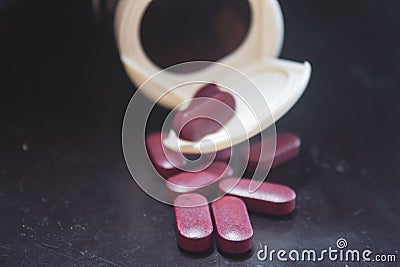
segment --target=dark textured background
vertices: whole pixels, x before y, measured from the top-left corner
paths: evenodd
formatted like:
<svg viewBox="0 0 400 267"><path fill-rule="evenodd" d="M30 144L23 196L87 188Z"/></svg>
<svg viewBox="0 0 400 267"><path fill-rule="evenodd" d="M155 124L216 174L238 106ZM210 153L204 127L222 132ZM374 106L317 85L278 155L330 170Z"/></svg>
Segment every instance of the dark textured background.
<svg viewBox="0 0 400 267"><path fill-rule="evenodd" d="M400 67L399 1L392 0L322 1L317 0L295 1L281 1L286 21L286 38L282 57L299 61L310 60L313 66L313 76L309 87L301 101L278 123L278 130L291 130L303 138L301 157L273 171L270 179L292 186L298 193L297 211L287 218L275 218L251 213L254 230L254 247L252 252L240 257L221 255L215 247L212 251L199 255L185 253L176 246L173 209L146 196L132 180L125 165L121 148L121 124L125 108L134 90L120 63L109 26L104 23L97 25L93 18L89 1L3 0L0 4L0 203L0 266L75 266L172 265L260 265L255 253L263 243L273 248L298 249L335 247L336 240L341 237L346 238L350 248L369 248L378 253L398 254L400 239L399 189L400 181ZM276 262L267 266L280 265Z"/></svg>

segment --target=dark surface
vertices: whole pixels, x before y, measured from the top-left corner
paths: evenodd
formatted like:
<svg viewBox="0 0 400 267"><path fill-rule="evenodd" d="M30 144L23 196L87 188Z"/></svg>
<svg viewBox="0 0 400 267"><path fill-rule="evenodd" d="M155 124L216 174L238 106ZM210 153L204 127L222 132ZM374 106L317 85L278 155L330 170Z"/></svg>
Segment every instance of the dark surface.
<svg viewBox="0 0 400 267"><path fill-rule="evenodd" d="M282 57L300 61L311 60L313 67L313 76L309 87L301 101L278 123L278 130L291 130L304 138L300 158L273 171L269 178L291 186L298 192L297 209L291 217L279 218L250 214L254 230L253 252L240 257L224 256L216 249L200 255L188 254L178 249L176 242L173 209L154 200L141 191L131 178L125 165L121 147L121 124L126 106L134 91L120 63L113 41L110 27L95 24L88 1L0 1L0 63L1 78L0 117L0 266L36 266L131 265L262 265L255 254L263 243L274 249L324 249L334 246L338 238L346 238L350 248L369 248L376 253L397 254L400 244L399 171L400 149L400 90L399 61L400 33L399 1L318 1L282 1L286 22L286 39ZM323 265L345 266L345 263L327 263ZM276 261L268 266L281 265ZM348 263L350 267L361 263Z"/></svg>

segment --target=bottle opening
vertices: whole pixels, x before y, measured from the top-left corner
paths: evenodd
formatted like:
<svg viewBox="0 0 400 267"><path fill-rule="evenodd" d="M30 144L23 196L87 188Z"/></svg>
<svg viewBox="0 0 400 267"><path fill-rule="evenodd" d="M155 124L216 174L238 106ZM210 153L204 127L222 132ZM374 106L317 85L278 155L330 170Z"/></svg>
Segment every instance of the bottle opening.
<svg viewBox="0 0 400 267"><path fill-rule="evenodd" d="M167 68L176 64L192 61L217 61L236 50L245 39L250 27L251 17L250 5L247 0L171 0L167 1L163 0L153 0L149 5L143 17L141 25L140 35L143 48L148 57L157 65L161 68ZM195 70L181 70L186 72Z"/></svg>

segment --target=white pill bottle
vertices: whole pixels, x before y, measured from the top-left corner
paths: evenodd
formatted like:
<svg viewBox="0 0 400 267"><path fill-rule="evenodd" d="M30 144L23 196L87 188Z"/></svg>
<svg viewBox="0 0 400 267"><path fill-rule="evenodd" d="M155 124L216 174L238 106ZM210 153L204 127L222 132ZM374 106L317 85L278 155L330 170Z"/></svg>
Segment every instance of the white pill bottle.
<svg viewBox="0 0 400 267"><path fill-rule="evenodd" d="M134 84L139 87L152 76L169 67L181 63L194 61L217 62L238 70L256 85L268 104L268 112L273 120L262 117L263 112L256 118L262 129L266 129L285 114L300 98L307 86L311 75L311 65L307 62L300 63L278 58L282 48L284 36L284 27L282 11L277 0L198 0L194 1L180 0L119 0L116 5L114 20L115 35L122 63L128 75ZM183 80L200 80L206 76L217 83L221 79L235 85L234 77L229 77L229 73L218 71L203 64L201 68L188 69L168 72L163 75L163 81L143 88L141 92L152 100L165 107L171 109L190 99L198 91L199 87L193 86L176 93L166 92L169 84L176 84ZM245 97L247 102L256 102L258 97L247 93L244 87L237 92ZM254 121L250 116L244 115L244 121ZM256 132L246 133L253 137Z"/></svg>

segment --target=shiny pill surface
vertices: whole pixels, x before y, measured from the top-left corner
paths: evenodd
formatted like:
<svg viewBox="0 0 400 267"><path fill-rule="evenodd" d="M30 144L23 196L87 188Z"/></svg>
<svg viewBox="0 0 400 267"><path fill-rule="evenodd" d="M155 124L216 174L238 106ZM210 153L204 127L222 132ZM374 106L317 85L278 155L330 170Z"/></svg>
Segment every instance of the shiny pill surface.
<svg viewBox="0 0 400 267"><path fill-rule="evenodd" d="M217 244L220 250L226 253L235 254L241 254L249 251L252 247L252 241L253 231L246 207L244 202L239 198L231 196L225 196L212 203L212 210L217 236Z"/></svg>
<svg viewBox="0 0 400 267"><path fill-rule="evenodd" d="M287 186L264 182L260 186L255 192L251 193L249 191L251 180L243 178L233 178L226 178L219 183L219 188L222 192L232 196L240 197L246 204L249 210L272 215L287 215L294 211L295 208L296 194L294 190Z"/></svg>
<svg viewBox="0 0 400 267"><path fill-rule="evenodd" d="M177 197L174 202L174 208L176 221L177 241L179 246L186 251L195 252L200 252L209 249L212 245L213 226L209 208L206 198L199 194L184 194Z"/></svg>

